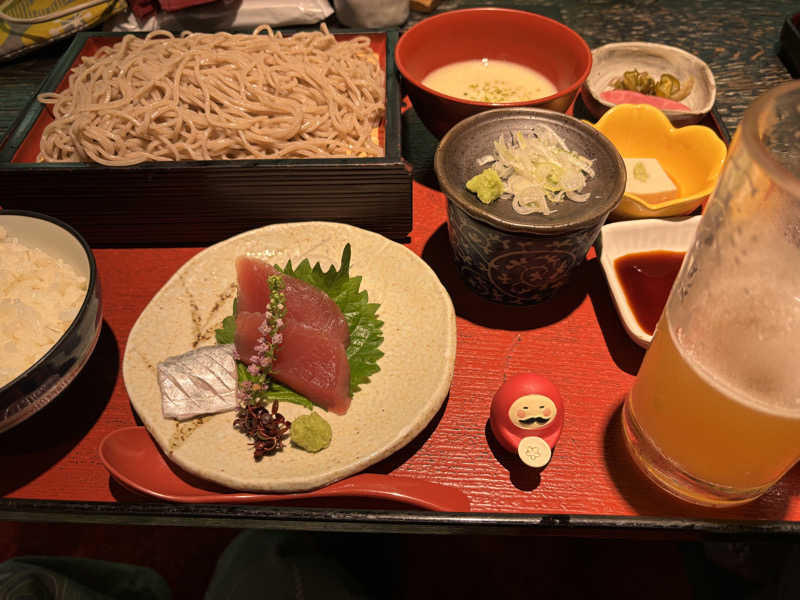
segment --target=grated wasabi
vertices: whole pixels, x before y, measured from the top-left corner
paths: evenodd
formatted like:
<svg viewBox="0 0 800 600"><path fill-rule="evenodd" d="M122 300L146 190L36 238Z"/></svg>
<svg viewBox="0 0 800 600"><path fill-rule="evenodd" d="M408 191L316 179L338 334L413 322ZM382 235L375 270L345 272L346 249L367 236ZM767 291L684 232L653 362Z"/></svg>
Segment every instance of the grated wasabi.
<svg viewBox="0 0 800 600"><path fill-rule="evenodd" d="M332 438L332 430L330 424L316 412L311 413L297 417L292 421L291 430L291 440L293 444L309 452L318 452L328 447Z"/></svg>
<svg viewBox="0 0 800 600"><path fill-rule="evenodd" d="M466 188L470 191L477 194L480 201L486 204L490 204L499 197L503 192L504 186L502 181L498 174L494 169L490 167L467 181Z"/></svg>

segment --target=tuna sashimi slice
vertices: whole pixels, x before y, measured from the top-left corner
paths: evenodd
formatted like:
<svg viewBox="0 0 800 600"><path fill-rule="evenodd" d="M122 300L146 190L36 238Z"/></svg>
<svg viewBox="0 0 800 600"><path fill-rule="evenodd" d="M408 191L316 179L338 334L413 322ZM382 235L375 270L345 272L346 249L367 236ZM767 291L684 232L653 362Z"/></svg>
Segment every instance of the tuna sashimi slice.
<svg viewBox="0 0 800 600"><path fill-rule="evenodd" d="M326 335L330 335L337 339L346 347L349 343L349 327L339 307L326 293L312 285L290 276L283 275L285 285L284 292L286 299L286 320L299 322ZM272 265L259 259L246 256L241 256L236 259L238 290L237 311L242 312L264 312L269 301L270 294L268 284L268 277L279 273Z"/></svg>
<svg viewBox="0 0 800 600"><path fill-rule="evenodd" d="M339 340L331 336L321 335L319 331L293 319L287 318L282 329L283 339L277 350L272 370L272 377L318 405L337 414L345 414L350 404L350 372L345 347ZM239 311L236 320L236 349L243 361L248 362L259 335L258 328L263 321L263 313Z"/></svg>
<svg viewBox="0 0 800 600"><path fill-rule="evenodd" d="M670 110L688 111L691 109L686 105L677 101L661 97L645 94L631 90L608 90L600 94L600 98L608 102L615 104L629 103L632 104L649 104L663 110L671 109Z"/></svg>

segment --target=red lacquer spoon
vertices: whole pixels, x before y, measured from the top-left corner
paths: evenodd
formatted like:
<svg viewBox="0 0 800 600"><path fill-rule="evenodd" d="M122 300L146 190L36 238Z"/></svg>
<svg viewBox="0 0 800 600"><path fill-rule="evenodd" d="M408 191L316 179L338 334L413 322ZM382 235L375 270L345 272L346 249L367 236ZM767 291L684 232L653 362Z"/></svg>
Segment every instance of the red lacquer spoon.
<svg viewBox="0 0 800 600"><path fill-rule="evenodd" d="M406 477L372 473L361 473L313 491L281 494L264 494L240 492L220 487L186 473L168 461L160 451L144 427L129 427L113 431L100 442L99 451L102 462L113 477L127 487L159 499L185 503L264 503L309 498L338 497L363 497L395 501L431 510L449 512L468 512L470 508L469 500L464 493L453 487Z"/></svg>

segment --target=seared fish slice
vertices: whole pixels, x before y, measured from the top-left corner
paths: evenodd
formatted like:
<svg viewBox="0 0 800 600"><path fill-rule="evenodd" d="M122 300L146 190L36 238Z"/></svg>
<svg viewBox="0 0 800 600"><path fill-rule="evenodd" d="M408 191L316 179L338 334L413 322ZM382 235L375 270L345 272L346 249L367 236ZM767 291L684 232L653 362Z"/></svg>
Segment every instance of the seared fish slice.
<svg viewBox="0 0 800 600"><path fill-rule="evenodd" d="M178 356L171 357L158 364L158 380L162 397L162 412L164 417L180 420L185 420L201 415L228 411L236 409L237 370L233 355L233 344L202 347Z"/></svg>

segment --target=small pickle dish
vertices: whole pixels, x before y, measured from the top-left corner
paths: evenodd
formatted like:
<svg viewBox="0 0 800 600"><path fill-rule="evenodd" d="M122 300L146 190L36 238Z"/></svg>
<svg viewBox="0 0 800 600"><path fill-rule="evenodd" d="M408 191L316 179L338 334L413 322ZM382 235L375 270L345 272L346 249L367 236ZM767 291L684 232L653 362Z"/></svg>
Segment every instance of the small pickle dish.
<svg viewBox="0 0 800 600"><path fill-rule="evenodd" d="M593 64L591 71L581 91L582 100L596 118L612 107L627 103L647 103L662 109L672 123L676 126L698 123L712 110L716 97L716 84L712 71L706 63L695 55L673 46L646 42L618 42L604 45L592 50Z"/></svg>

